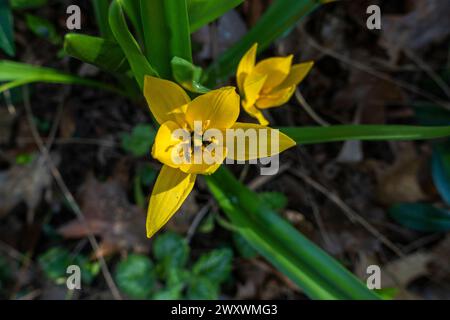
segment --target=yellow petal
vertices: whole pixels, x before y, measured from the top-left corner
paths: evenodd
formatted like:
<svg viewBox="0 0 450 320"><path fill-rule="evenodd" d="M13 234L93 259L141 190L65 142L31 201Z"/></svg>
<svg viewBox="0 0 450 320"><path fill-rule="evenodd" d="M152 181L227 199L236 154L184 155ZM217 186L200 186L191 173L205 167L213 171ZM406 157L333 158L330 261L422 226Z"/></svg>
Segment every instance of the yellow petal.
<svg viewBox="0 0 450 320"><path fill-rule="evenodd" d="M295 91L296 87L297 86L292 86L285 89L283 89L279 91L273 91L271 94L262 96L257 100L256 105L258 108L262 109L266 109L280 106L288 102L292 96Z"/></svg>
<svg viewBox="0 0 450 320"><path fill-rule="evenodd" d="M149 76L146 76L144 82L144 94L151 111L158 123L161 124L169 120L181 122L180 119L183 119L183 106L187 104L191 101L189 97L186 93L180 86L173 82Z"/></svg>
<svg viewBox="0 0 450 320"><path fill-rule="evenodd" d="M244 92L244 81L247 75L250 74L253 69L255 65L257 49L258 45L256 42L246 53L242 58L239 64L237 71L237 82L239 90L241 94Z"/></svg>
<svg viewBox="0 0 450 320"><path fill-rule="evenodd" d="M239 115L239 109L240 99L234 87L225 87L220 89L211 91L198 97L188 104L186 112L186 120L193 131L194 129L194 121L201 121L205 129L210 128L222 129L231 127L236 121Z"/></svg>
<svg viewBox="0 0 450 320"><path fill-rule="evenodd" d="M226 136L226 144L228 151L227 157L231 159L241 161L254 160L254 159L270 157L296 145L295 141L284 134L275 129L256 124L236 122L232 127L233 131L227 130L228 134ZM231 148L230 140L233 140L233 148Z"/></svg>
<svg viewBox="0 0 450 320"><path fill-rule="evenodd" d="M165 164L171 167L176 168L180 167L181 163L174 163L173 152L179 150L178 147L184 142L182 137L175 136L176 130L181 129L179 124L173 121L167 121L160 126L156 135L154 143L152 149L152 156L156 159ZM186 131L188 138L190 138L190 134Z"/></svg>
<svg viewBox="0 0 450 320"><path fill-rule="evenodd" d="M194 185L196 176L195 174L187 174L178 169L175 169L168 166L164 165L161 170L154 186L149 205L148 210L146 226L148 238L152 237L158 230L166 224L171 217L175 214L191 191Z"/></svg>
<svg viewBox="0 0 450 320"><path fill-rule="evenodd" d="M268 120L266 119L264 115L254 104L250 104L244 101L243 103L243 107L244 109L249 115L258 120L258 121L261 125L266 126L269 124Z"/></svg>
<svg viewBox="0 0 450 320"><path fill-rule="evenodd" d="M286 57L279 57L271 58L263 60L256 65L252 72L255 72L264 75L268 75L263 91L269 92L275 87L279 85L286 79L289 74L292 62L293 55Z"/></svg>
<svg viewBox="0 0 450 320"><path fill-rule="evenodd" d="M288 88L293 86L297 86L306 76L314 65L313 61L309 62L293 65L287 78L277 87L273 90L279 90Z"/></svg>
<svg viewBox="0 0 450 320"><path fill-rule="evenodd" d="M246 78L244 82L244 89L245 103L248 105L254 105L257 100L260 96L261 91L266 81L267 77L267 75L261 75L257 73L250 73Z"/></svg>

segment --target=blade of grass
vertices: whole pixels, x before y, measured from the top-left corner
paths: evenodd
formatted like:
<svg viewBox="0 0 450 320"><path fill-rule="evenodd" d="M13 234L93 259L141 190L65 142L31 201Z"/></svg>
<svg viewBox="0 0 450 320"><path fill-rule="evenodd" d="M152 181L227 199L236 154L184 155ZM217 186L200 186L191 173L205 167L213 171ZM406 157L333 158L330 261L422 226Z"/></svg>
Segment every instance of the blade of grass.
<svg viewBox="0 0 450 320"><path fill-rule="evenodd" d="M285 133L299 144L307 144L333 142L352 140L372 141L397 140L416 140L441 138L450 136L450 126L433 127L398 125L335 125L327 127L283 127L279 128L281 132Z"/></svg>
<svg viewBox="0 0 450 320"><path fill-rule="evenodd" d="M7 82L7 83L0 85L0 92L2 92L16 87L31 83L38 82L64 84L75 84L89 86L111 91L124 95L127 94L115 87L104 83L60 72L57 70L10 61L2 60L4 61L0 61L0 82Z"/></svg>
<svg viewBox="0 0 450 320"><path fill-rule="evenodd" d="M170 38L169 38L171 53L170 62L174 56L176 56L192 63L192 55L189 20L186 0L164 0L165 14L168 26Z"/></svg>
<svg viewBox="0 0 450 320"><path fill-rule="evenodd" d="M215 20L227 12L241 4L245 0L188 0L188 8L190 23L190 27L192 33L196 31L205 25Z"/></svg>
<svg viewBox="0 0 450 320"><path fill-rule="evenodd" d="M117 42L121 47L126 56L132 71L141 89L143 89L144 76L147 75L157 76L158 74L143 54L141 49L129 30L119 0L114 0L110 6L109 19L110 27Z"/></svg>
<svg viewBox="0 0 450 320"><path fill-rule="evenodd" d="M143 38L143 27L141 19L141 15L140 0L121 0L121 6L122 6L132 25L137 35L138 40L142 40Z"/></svg>
<svg viewBox="0 0 450 320"><path fill-rule="evenodd" d="M286 221L273 211L252 191L239 182L223 165L213 176L206 176L207 185L219 204L233 224L237 227L240 233L256 250L305 291L308 296L314 299L379 299L377 295L371 291L353 275L334 259L302 235Z"/></svg>
<svg viewBox="0 0 450 320"><path fill-rule="evenodd" d="M229 76L234 73L239 62L242 57L254 43L259 43L258 52L265 50L272 42L281 36L298 22L303 17L307 15L322 4L330 1L324 0L275 0L256 24L241 40L222 54L209 68L207 72L209 81L209 86L214 86L217 82L225 80Z"/></svg>
<svg viewBox="0 0 450 320"><path fill-rule="evenodd" d="M146 0L140 0L141 10L141 17L144 33L144 40L146 57L157 70L161 77L167 79L171 79L170 52L170 45L168 40L169 36L169 30L165 20L164 0L154 0L150 1Z"/></svg>

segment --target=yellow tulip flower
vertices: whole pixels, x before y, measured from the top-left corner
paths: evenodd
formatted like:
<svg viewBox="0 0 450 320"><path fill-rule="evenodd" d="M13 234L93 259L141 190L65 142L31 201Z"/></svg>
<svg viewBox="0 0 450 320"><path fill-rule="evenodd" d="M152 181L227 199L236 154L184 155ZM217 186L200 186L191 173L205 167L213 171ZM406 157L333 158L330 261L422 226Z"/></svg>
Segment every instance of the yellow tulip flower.
<svg viewBox="0 0 450 320"><path fill-rule="evenodd" d="M312 67L314 62L309 62L292 65L293 54L287 57L279 57L269 58L261 61L255 65L257 49L257 44L254 44L241 60L238 67L237 74L237 82L240 93L243 99L242 106L247 113L258 120L261 125L269 125L268 121L264 116L261 110L280 106L286 103L292 96L297 86L306 76Z"/></svg>
<svg viewBox="0 0 450 320"><path fill-rule="evenodd" d="M156 181L150 199L146 225L148 238L152 237L159 229L165 225L181 206L193 188L197 174L209 175L215 172L223 162L225 156L237 160L251 160L260 158L260 154L248 150L244 153L228 152L227 143L223 143L224 153L213 163L195 163L175 161L174 155L180 155L182 159L192 159L194 150L200 149L205 152L210 144L218 142L213 139L205 137L206 131L213 128L223 132L229 128L244 134L248 129L270 131L272 137L272 133L276 132L279 141L276 149L272 147L270 139L266 141L267 145L263 148L268 151L267 157L275 155L295 145L294 141L276 130L259 125L238 122L240 99L233 86L211 91L192 100L180 86L173 82L153 77L146 76L144 83L144 94L149 106L150 110L160 125L152 150L152 156L163 164L162 168ZM194 142L185 148L179 148L184 142L174 133L180 129L188 133L188 137L194 136ZM195 127L199 121L203 124L197 137L198 131ZM246 141L246 145L254 143L261 147L259 144L262 139L258 141ZM233 136L234 143L237 138Z"/></svg>

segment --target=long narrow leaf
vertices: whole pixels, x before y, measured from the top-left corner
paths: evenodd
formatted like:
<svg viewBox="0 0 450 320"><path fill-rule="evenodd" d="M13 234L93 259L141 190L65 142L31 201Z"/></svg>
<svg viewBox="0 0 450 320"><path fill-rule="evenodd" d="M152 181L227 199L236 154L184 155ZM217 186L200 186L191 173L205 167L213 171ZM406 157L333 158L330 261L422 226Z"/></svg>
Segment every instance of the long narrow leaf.
<svg viewBox="0 0 450 320"><path fill-rule="evenodd" d="M236 7L241 4L245 0L188 0L188 9L189 13L190 25L191 33L196 31L205 25L215 20L230 10Z"/></svg>
<svg viewBox="0 0 450 320"><path fill-rule="evenodd" d="M212 85L216 82L224 80L229 76L234 73L240 60L247 50L255 43L259 43L258 50L260 52L266 49L269 45L297 23L300 19L310 13L322 3L329 2L329 0L275 0L271 6L267 10L254 27L237 43L225 52L212 64L208 70L208 78Z"/></svg>
<svg viewBox="0 0 450 320"><path fill-rule="evenodd" d="M371 291L354 276L335 260L303 236L286 221L273 211L253 192L240 183L225 167L221 167L216 173L205 178L209 188L223 210L245 239L278 269L284 273L293 281L304 290L307 295L314 299L378 299L377 295Z"/></svg>
<svg viewBox="0 0 450 320"><path fill-rule="evenodd" d="M121 47L126 56L134 75L141 89L142 89L145 75L157 75L157 73L150 64L143 54L141 49L129 30L122 9L118 0L114 0L110 6L109 19L110 27L117 42Z"/></svg>
<svg viewBox="0 0 450 320"><path fill-rule="evenodd" d="M100 30L100 35L105 38L109 39L113 39L113 36L111 30L109 26L108 15L110 0L96 0L92 1L96 18L97 24Z"/></svg>
<svg viewBox="0 0 450 320"><path fill-rule="evenodd" d="M143 36L143 29L140 12L141 12L140 4L140 0L121 0L121 5L132 24L134 29L136 32L139 40L142 40Z"/></svg>
<svg viewBox="0 0 450 320"><path fill-rule="evenodd" d="M318 143L335 142L351 140L376 141L397 140L417 140L441 138L450 136L450 126L436 127L413 126L401 125L336 125L327 127L285 127L279 128L281 132L285 133L299 144L307 144Z"/></svg>
<svg viewBox="0 0 450 320"><path fill-rule="evenodd" d="M60 72L57 70L10 61L2 60L4 61L0 61L0 82L7 82L7 83L0 85L0 92L1 92L23 85L35 82L53 83L62 84L76 84L89 86L112 91L124 95L125 93L118 89L110 85L99 82Z"/></svg>
<svg viewBox="0 0 450 320"><path fill-rule="evenodd" d="M170 55L170 45L168 40L169 36L169 30L165 20L164 4L164 0L154 0L150 1L146 0L141 0L141 18L144 30L144 37L145 51L147 58L152 64L160 75L160 76L168 80L171 76Z"/></svg>
<svg viewBox="0 0 450 320"><path fill-rule="evenodd" d="M190 30L188 13L186 0L164 0L165 11L165 15L167 22L170 36L169 39L171 52L170 61L175 56L179 57L187 61L192 62L192 53L190 35Z"/></svg>

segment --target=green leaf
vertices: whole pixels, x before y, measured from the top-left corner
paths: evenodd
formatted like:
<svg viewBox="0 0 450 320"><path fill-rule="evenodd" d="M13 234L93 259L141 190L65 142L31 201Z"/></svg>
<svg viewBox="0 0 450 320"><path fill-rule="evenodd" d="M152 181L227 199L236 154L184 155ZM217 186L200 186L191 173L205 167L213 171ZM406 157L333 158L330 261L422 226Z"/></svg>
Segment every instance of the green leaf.
<svg viewBox="0 0 450 320"><path fill-rule="evenodd" d="M134 254L127 256L129 257L119 263L115 273L115 279L119 288L128 296L135 299L146 299L150 298L156 279L153 264L147 256L141 255Z"/></svg>
<svg viewBox="0 0 450 320"><path fill-rule="evenodd" d="M54 83L61 84L75 84L89 86L111 91L124 95L127 94L113 86L92 80L60 72L56 70L27 64L4 60L0 60L0 82L9 81L11 82L0 85L0 93L7 90L17 87L36 82Z"/></svg>
<svg viewBox="0 0 450 320"><path fill-rule="evenodd" d="M67 276L67 268L71 265L76 265L80 267L81 273L81 280L86 284L90 284L98 274L100 270L100 266L98 262L90 262L88 258L83 255L72 256L70 252L66 249L61 247L56 247L50 249L39 256L38 261L40 266L47 278L54 281L58 284L62 284L65 283Z"/></svg>
<svg viewBox="0 0 450 320"><path fill-rule="evenodd" d="M133 26L134 30L137 34L139 40L141 40L143 36L143 28L141 20L140 9L141 11L140 4L140 0L121 0L121 5L123 8L130 21ZM153 16L150 17L153 18Z"/></svg>
<svg viewBox="0 0 450 320"><path fill-rule="evenodd" d="M182 294L183 286L181 285L174 285L176 286L171 286L163 289L157 292L153 295L152 299L157 300L178 300L182 298Z"/></svg>
<svg viewBox="0 0 450 320"><path fill-rule="evenodd" d="M432 162L431 160L432 168L432 175L434 183L444 201L450 206L450 141L448 140L444 143L440 143L435 145L433 149Z"/></svg>
<svg viewBox="0 0 450 320"><path fill-rule="evenodd" d="M425 203L403 203L392 206L389 210L389 215L399 223L411 229L424 232L444 232L450 230L450 211L444 210Z"/></svg>
<svg viewBox="0 0 450 320"><path fill-rule="evenodd" d="M39 8L47 4L48 0L10 0L10 4L12 9L16 10L31 9Z"/></svg>
<svg viewBox="0 0 450 320"><path fill-rule="evenodd" d="M122 141L121 145L124 150L138 157L148 155L154 140L156 133L152 126L140 124L134 127L131 133L126 133L121 136Z"/></svg>
<svg viewBox="0 0 450 320"><path fill-rule="evenodd" d="M117 42L120 46L125 54L134 76L142 91L144 80L145 75L154 76L158 76L157 72L153 68L143 54L141 49L129 30L119 0L113 0L109 12L109 23L114 36Z"/></svg>
<svg viewBox="0 0 450 320"><path fill-rule="evenodd" d="M58 34L54 25L49 21L40 17L30 14L26 14L25 19L26 17L26 23L29 29L36 35L49 41L53 44L57 45L61 43L61 38Z"/></svg>
<svg viewBox="0 0 450 320"><path fill-rule="evenodd" d="M438 127L408 126L409 125L335 125L327 127L283 127L278 129L300 144L306 144L334 142L353 140L371 141L396 140L413 140L432 139L446 137L450 136L450 126Z"/></svg>
<svg viewBox="0 0 450 320"><path fill-rule="evenodd" d="M180 236L172 232L167 232L160 235L155 239L153 248L153 252L156 259L160 262L163 267L163 273L168 274L169 270L175 268L180 268L184 267L187 262L189 255L189 248L185 240Z"/></svg>
<svg viewBox="0 0 450 320"><path fill-rule="evenodd" d="M248 242L241 234L235 232L232 235L235 246L240 255L244 258L249 259L254 258L259 255L258 254L258 253Z"/></svg>
<svg viewBox="0 0 450 320"><path fill-rule="evenodd" d="M195 277L190 281L187 292L187 298L191 300L217 300L219 295L219 288L217 284L213 283L210 279L202 277Z"/></svg>
<svg viewBox="0 0 450 320"><path fill-rule="evenodd" d="M399 292L399 289L394 287L392 287L390 288L375 289L374 291L384 300L392 300L396 297Z"/></svg>
<svg viewBox="0 0 450 320"><path fill-rule="evenodd" d="M167 21L169 33L169 38L171 53L171 58L177 56L189 62L192 62L192 54L190 34L190 27L186 0L164 0L165 12L165 17Z"/></svg>
<svg viewBox="0 0 450 320"><path fill-rule="evenodd" d="M192 33L196 31L205 25L215 20L227 12L241 4L245 0L188 0L188 11L190 22L190 27Z"/></svg>
<svg viewBox="0 0 450 320"><path fill-rule="evenodd" d="M228 248L214 250L206 254L202 255L194 265L192 270L194 275L201 277L207 278L212 282L218 284L222 283L223 281L227 279L231 271L232 264L233 254L232 250Z"/></svg>
<svg viewBox="0 0 450 320"><path fill-rule="evenodd" d="M6 54L10 56L14 56L15 54L14 34L13 29L13 17L10 6L8 0L0 0L0 47Z"/></svg>
<svg viewBox="0 0 450 320"><path fill-rule="evenodd" d="M160 76L165 79L170 79L171 75L170 63L171 57L170 53L169 30L168 26L166 22L165 13L164 0L155 0L151 1L145 0L140 0L141 10L141 19L143 27L145 50L146 56L155 68Z"/></svg>
<svg viewBox="0 0 450 320"><path fill-rule="evenodd" d="M262 201L266 203L271 209L276 210L280 210L285 208L288 202L287 198L283 193L279 192L263 192L258 194L261 200Z"/></svg>
<svg viewBox="0 0 450 320"><path fill-rule="evenodd" d="M203 70L190 62L179 57L174 57L171 62L173 74L173 78L182 86L186 89L192 92L199 93L206 93L211 90L201 84L202 74L203 76Z"/></svg>
<svg viewBox="0 0 450 320"><path fill-rule="evenodd" d="M81 255L77 255L73 260L73 264L77 265L80 267L81 271L81 277L82 281L86 284L91 284L99 273L100 271L100 263L98 262L92 262L85 256Z"/></svg>
<svg viewBox="0 0 450 320"><path fill-rule="evenodd" d="M301 288L310 297L314 299L380 299L377 295L371 291L359 280L335 260L302 235L291 225L259 199L258 195L241 184L223 165L213 175L205 177L209 188L221 207L233 224L244 238L263 256Z"/></svg>
<svg viewBox="0 0 450 320"><path fill-rule="evenodd" d="M96 1L92 1L92 6L93 4L97 24L100 30L100 35L105 38L108 39L113 39L113 36L111 30L109 26L108 16L108 12L110 3L110 0L94 0Z"/></svg>
<svg viewBox="0 0 450 320"><path fill-rule="evenodd" d="M58 283L64 283L65 280L67 267L71 264L70 252L64 248L58 247L50 249L38 257L38 262L46 277Z"/></svg>
<svg viewBox="0 0 450 320"><path fill-rule="evenodd" d="M108 72L125 72L130 69L128 62L120 46L115 42L107 40L102 38L79 34L74 33L70 33L65 35L64 50L68 55L87 63L94 65Z"/></svg>
<svg viewBox="0 0 450 320"><path fill-rule="evenodd" d="M306 16L319 6L322 1L318 0L275 0L256 24L241 40L222 54L209 68L207 72L209 79L218 82L226 80L229 76L235 72L240 60L243 56L251 47L255 43L259 43L258 52L262 52L274 41L295 25L301 18Z"/></svg>

